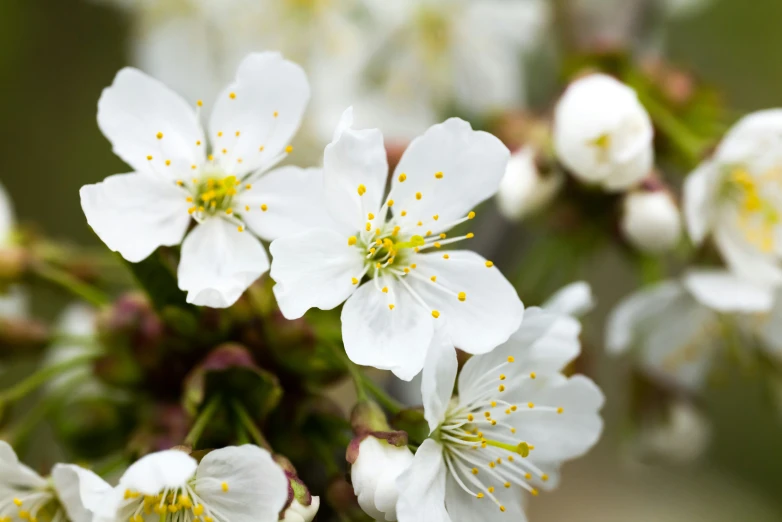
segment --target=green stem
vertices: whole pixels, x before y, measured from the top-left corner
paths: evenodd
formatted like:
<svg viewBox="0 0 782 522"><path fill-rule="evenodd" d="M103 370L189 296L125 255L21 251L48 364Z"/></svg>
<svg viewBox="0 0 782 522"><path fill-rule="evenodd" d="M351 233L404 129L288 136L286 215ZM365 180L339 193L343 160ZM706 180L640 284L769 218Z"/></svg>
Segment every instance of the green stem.
<svg viewBox="0 0 782 522"><path fill-rule="evenodd" d="M404 410L405 406L389 395L373 381L369 377L364 377L363 385L387 411L393 415L397 414Z"/></svg>
<svg viewBox="0 0 782 522"><path fill-rule="evenodd" d="M665 136L669 138L674 145L684 154L693 167L697 166L700 162L705 148L704 140L694 134L666 107L658 102L650 96L644 96L641 101L648 111L655 125L660 128Z"/></svg>
<svg viewBox="0 0 782 522"><path fill-rule="evenodd" d="M194 449L204 430L215 413L220 401L220 396L215 396L207 403L206 407L202 410L185 439L184 443L191 446Z"/></svg>
<svg viewBox="0 0 782 522"><path fill-rule="evenodd" d="M91 361L98 356L94 354L89 354L72 358L66 361L43 368L31 375L14 386L0 393L0 407L4 407L24 397L44 384L53 377Z"/></svg>
<svg viewBox="0 0 782 522"><path fill-rule="evenodd" d="M337 357L342 360L354 383L358 402L366 401L368 397L365 385L367 379L359 367L352 362L347 356L343 349L338 345L329 343L330 347Z"/></svg>
<svg viewBox="0 0 782 522"><path fill-rule="evenodd" d="M258 446L271 451L271 446L265 438L243 405L237 400L233 400L232 403L233 408L237 415L242 427L252 438Z"/></svg>
<svg viewBox="0 0 782 522"><path fill-rule="evenodd" d="M68 291L74 295L97 307L101 307L105 305L109 302L108 298L103 292L84 282L64 271L49 265L40 265L35 268L35 273L42 279L60 287Z"/></svg>

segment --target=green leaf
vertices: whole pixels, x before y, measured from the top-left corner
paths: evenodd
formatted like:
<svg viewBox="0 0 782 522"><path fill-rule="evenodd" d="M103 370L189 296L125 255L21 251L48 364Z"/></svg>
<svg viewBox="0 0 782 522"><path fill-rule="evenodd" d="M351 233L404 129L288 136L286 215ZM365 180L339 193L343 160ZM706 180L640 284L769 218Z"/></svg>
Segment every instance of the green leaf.
<svg viewBox="0 0 782 522"><path fill-rule="evenodd" d="M131 263L123 260L138 283L148 295L156 310L161 312L167 307L173 306L182 309L194 311L195 307L186 302L186 293L179 289L173 266L169 258L167 249L159 249L140 263Z"/></svg>

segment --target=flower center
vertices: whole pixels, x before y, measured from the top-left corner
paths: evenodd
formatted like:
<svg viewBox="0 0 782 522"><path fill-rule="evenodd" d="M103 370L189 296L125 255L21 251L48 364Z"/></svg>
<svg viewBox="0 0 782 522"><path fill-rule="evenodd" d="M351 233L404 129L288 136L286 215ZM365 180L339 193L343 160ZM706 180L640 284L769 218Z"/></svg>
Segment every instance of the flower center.
<svg viewBox="0 0 782 522"><path fill-rule="evenodd" d="M780 173L778 169L773 169L758 178L754 177L749 171L742 167L734 167L725 174L722 189L723 198L733 203L738 208L739 225L747 240L763 252L768 253L773 251L775 247L774 230L780 223L780 213L773 200L763 195L774 191L767 191L764 184L769 182L780 183Z"/></svg>
<svg viewBox="0 0 782 522"><path fill-rule="evenodd" d="M64 520L64 513L51 490L28 490L26 491L14 491L15 495L0 502L0 522L11 522L16 519L28 522L55 522Z"/></svg>
<svg viewBox="0 0 782 522"><path fill-rule="evenodd" d="M494 368L478 379L471 393L472 401L467 404L452 403L447 412L446 418L435 434L443 446L446 466L455 480L464 491L477 500L488 497L504 512L505 507L498 497L500 489L510 489L514 484L537 496L538 491L531 483L549 481L548 475L527 458L536 447L528 441L520 440L516 434L523 413L533 411L561 415L565 410L561 407L535 404L531 402L518 405L505 400L506 382L522 383L538 377L534 372L524 375L514 375L514 357L509 357L507 361Z"/></svg>
<svg viewBox="0 0 782 522"><path fill-rule="evenodd" d="M227 516L217 509L206 504L196 491L197 481L192 478L188 483L180 487L167 489L155 495L143 495L137 491L125 490L123 507L121 513L121 517L127 516L128 522L144 522L148 516L153 514L158 515L160 522L229 522ZM227 493L230 488L226 482L222 482L221 487L223 493Z"/></svg>

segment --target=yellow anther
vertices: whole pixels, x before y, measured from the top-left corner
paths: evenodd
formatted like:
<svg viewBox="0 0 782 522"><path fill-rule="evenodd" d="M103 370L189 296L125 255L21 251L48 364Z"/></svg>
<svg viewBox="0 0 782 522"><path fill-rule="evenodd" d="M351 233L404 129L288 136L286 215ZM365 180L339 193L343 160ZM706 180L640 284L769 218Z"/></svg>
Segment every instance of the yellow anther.
<svg viewBox="0 0 782 522"><path fill-rule="evenodd" d="M365 229L368 233L371 229L371 223L367 222L365 228Z"/></svg>
<svg viewBox="0 0 782 522"><path fill-rule="evenodd" d="M357 237L355 236L350 236L348 239L348 245L351 246L355 245L357 242Z"/></svg>
<svg viewBox="0 0 782 522"><path fill-rule="evenodd" d="M532 477L533 476L529 473L525 473L525 478L526 480L530 480Z"/></svg>
<svg viewBox="0 0 782 522"><path fill-rule="evenodd" d="M507 490L508 489L511 487L511 483L507 482L505 482L504 486Z"/></svg>
<svg viewBox="0 0 782 522"><path fill-rule="evenodd" d="M479 471L478 468L472 468L472 474L474 475L478 475Z"/></svg>
<svg viewBox="0 0 782 522"><path fill-rule="evenodd" d="M435 248L441 248L441 243L437 242L435 242L434 245Z"/></svg>
<svg viewBox="0 0 782 522"><path fill-rule="evenodd" d="M436 214L432 216L434 217L433 218L435 221L439 220L439 216L440 215Z"/></svg>
<svg viewBox="0 0 782 522"><path fill-rule="evenodd" d="M202 107L203 105L203 101L199 99L198 101L197 99L197 105L198 107Z"/></svg>
<svg viewBox="0 0 782 522"><path fill-rule="evenodd" d="M450 258L449 254L444 254L443 257L443 259L447 259L446 260Z"/></svg>
<svg viewBox="0 0 782 522"><path fill-rule="evenodd" d="M467 233L465 237L468 239L474 238L474 233Z"/></svg>
<svg viewBox="0 0 782 522"><path fill-rule="evenodd" d="M225 212L227 215L231 215L233 213L233 209L231 208L229 208L225 210Z"/></svg>
<svg viewBox="0 0 782 522"><path fill-rule="evenodd" d="M417 224L417 226L423 226L423 225L422 221L418 221Z"/></svg>
<svg viewBox="0 0 782 522"><path fill-rule="evenodd" d="M229 490L229 486L227 482L222 482L221 487L222 491L224 492L228 492Z"/></svg>
<svg viewBox="0 0 782 522"><path fill-rule="evenodd" d="M357 278L353 277L351 280L353 285L357 285L359 281Z"/></svg>
<svg viewBox="0 0 782 522"><path fill-rule="evenodd" d="M512 413L510 409L506 409L505 411L506 415L510 415Z"/></svg>
<svg viewBox="0 0 782 522"><path fill-rule="evenodd" d="M217 133L217 137L221 137L223 136L223 132L222 131L218 131Z"/></svg>
<svg viewBox="0 0 782 522"><path fill-rule="evenodd" d="M505 512L506 510L505 506L501 505L500 504L499 508L501 512Z"/></svg>
<svg viewBox="0 0 782 522"><path fill-rule="evenodd" d="M366 188L365 185L361 184L360 184L357 189L358 194L359 196L363 196L366 192Z"/></svg>
<svg viewBox="0 0 782 522"><path fill-rule="evenodd" d="M383 287L382 290L383 293L388 293L388 287L386 286L387 287Z"/></svg>
<svg viewBox="0 0 782 522"><path fill-rule="evenodd" d="M197 168L197 167L194 163L192 166L191 164L191 169L194 170L198 169Z"/></svg>
<svg viewBox="0 0 782 522"><path fill-rule="evenodd" d="M156 136L158 140L162 140L164 136L162 132L158 132L156 135Z"/></svg>
<svg viewBox="0 0 782 522"><path fill-rule="evenodd" d="M512 405L510 409L514 412L517 411L517 407L516 405Z"/></svg>
<svg viewBox="0 0 782 522"><path fill-rule="evenodd" d="M203 522L214 522L214 519L212 517L208 516L204 517L203 518Z"/></svg>
<svg viewBox="0 0 782 522"><path fill-rule="evenodd" d="M405 210L404 209L401 213L401 216L404 217L407 215L407 211Z"/></svg>
<svg viewBox="0 0 782 522"><path fill-rule="evenodd" d="M504 385L500 385L498 388L499 393L500 392L504 392L505 391L505 387Z"/></svg>
<svg viewBox="0 0 782 522"><path fill-rule="evenodd" d="M245 189L247 190L251 190L252 188L252 184L249 184L249 183L245 185Z"/></svg>
<svg viewBox="0 0 782 522"><path fill-rule="evenodd" d="M20 510L18 513L19 518L23 519L24 520L28 519L30 517L30 513L28 511L24 510Z"/></svg>
<svg viewBox="0 0 782 522"><path fill-rule="evenodd" d="M421 200L422 198L422 193L420 192L416 192L415 196L417 200Z"/></svg>
<svg viewBox="0 0 782 522"><path fill-rule="evenodd" d="M486 267L489 268L493 267L494 265L492 261L486 261L485 264Z"/></svg>
<svg viewBox="0 0 782 522"><path fill-rule="evenodd" d="M202 142L200 141L202 140L197 140L196 143L197 146L200 146Z"/></svg>
<svg viewBox="0 0 782 522"><path fill-rule="evenodd" d="M236 131L235 134L236 137L239 137L240 135L240 131Z"/></svg>
<svg viewBox="0 0 782 522"><path fill-rule="evenodd" d="M443 177L443 173L441 172L436 172L434 175L436 179L442 179Z"/></svg>
<svg viewBox="0 0 782 522"><path fill-rule="evenodd" d="M249 205L245 205L245 211L249 212L250 211L250 207Z"/></svg>
<svg viewBox="0 0 782 522"><path fill-rule="evenodd" d="M549 476L547 474L543 474L541 477L542 482L543 481L547 481L549 480Z"/></svg>
<svg viewBox="0 0 782 522"><path fill-rule="evenodd" d="M513 456L508 456L508 461L510 462L514 462L514 460Z"/></svg>
<svg viewBox="0 0 782 522"><path fill-rule="evenodd" d="M495 401L491 401L491 404L492 408L496 408L497 406L497 402Z"/></svg>
<svg viewBox="0 0 782 522"><path fill-rule="evenodd" d="M484 412L484 415L487 419L490 418L491 414L489 411L485 411L487 412Z"/></svg>
<svg viewBox="0 0 782 522"><path fill-rule="evenodd" d="M533 409L535 405L533 404L535 403L529 402L527 405L529 409Z"/></svg>
<svg viewBox="0 0 782 522"><path fill-rule="evenodd" d="M227 154L227 150L228 149L224 148L221 150L222 154Z"/></svg>
<svg viewBox="0 0 782 522"><path fill-rule="evenodd" d="M474 416L471 414L470 413L467 417L468 421L472 422L474 420Z"/></svg>
<svg viewBox="0 0 782 522"><path fill-rule="evenodd" d="M204 507L202 504L198 504L194 506L192 510L194 515L196 516L200 516L204 511Z"/></svg>
<svg viewBox="0 0 782 522"><path fill-rule="evenodd" d="M168 510L170 513L174 513L178 511L179 510L179 506L175 504L171 504L169 505L168 506Z"/></svg>
<svg viewBox="0 0 782 522"><path fill-rule="evenodd" d="M388 305L389 309L389 310L393 310L395 306L394 304L390 304Z"/></svg>
<svg viewBox="0 0 782 522"><path fill-rule="evenodd" d="M476 497L477 499L481 499L484 498L484 494L482 492L478 492L480 493L477 493Z"/></svg>
<svg viewBox="0 0 782 522"><path fill-rule="evenodd" d="M167 160L169 159L165 160L165 164L166 166L170 166L171 164L171 160Z"/></svg>
<svg viewBox="0 0 782 522"><path fill-rule="evenodd" d="M564 411L565 410L561 407L557 408L557 414L562 414Z"/></svg>
<svg viewBox="0 0 782 522"><path fill-rule="evenodd" d="M507 359L508 364L509 363L511 363L515 362L515 358L513 356L509 356Z"/></svg>
<svg viewBox="0 0 782 522"><path fill-rule="evenodd" d="M377 262L375 266L379 269L382 268L382 264L379 262Z"/></svg>
<svg viewBox="0 0 782 522"><path fill-rule="evenodd" d="M404 182L407 178L407 176L405 173L401 173L398 177L398 181L400 182Z"/></svg>
<svg viewBox="0 0 782 522"><path fill-rule="evenodd" d="M533 496L538 496L539 493L538 490L533 488L530 492Z"/></svg>
<svg viewBox="0 0 782 522"><path fill-rule="evenodd" d="M259 152L263 152L265 148L262 144L259 148Z"/></svg>
<svg viewBox="0 0 782 522"><path fill-rule="evenodd" d="M237 231L241 233L242 232L244 232L244 227L242 226L238 226L237 229Z"/></svg>
<svg viewBox="0 0 782 522"><path fill-rule="evenodd" d="M503 381L506 379L506 375L505 374L501 374L499 378L502 382Z"/></svg>
<svg viewBox="0 0 782 522"><path fill-rule="evenodd" d="M383 240L379 239L376 239L375 242L376 245L381 246L384 244Z"/></svg>
<svg viewBox="0 0 782 522"><path fill-rule="evenodd" d="M23 501L22 500L18 498L14 498L13 501L13 503L18 507L20 507L23 503ZM126 491L126 496L128 492L129 491ZM130 497L125 497L128 498Z"/></svg>
<svg viewBox="0 0 782 522"><path fill-rule="evenodd" d="M387 205L390 209L391 206L392 208L394 204L394 200L388 200Z"/></svg>
<svg viewBox="0 0 782 522"><path fill-rule="evenodd" d="M268 206L266 204L262 204L260 208L261 208L261 210L265 212L266 211L268 210Z"/></svg>
<svg viewBox="0 0 782 522"><path fill-rule="evenodd" d="M146 158L149 162L150 161L153 159L153 156L149 155L147 155Z"/></svg>
<svg viewBox="0 0 782 522"><path fill-rule="evenodd" d="M493 419L491 421L491 425L494 426L497 424L497 421Z"/></svg>
<svg viewBox="0 0 782 522"><path fill-rule="evenodd" d="M439 235L440 239L446 239L447 235L444 233L442 233Z"/></svg>
<svg viewBox="0 0 782 522"><path fill-rule="evenodd" d="M432 313L431 313L434 318L439 318L440 316L440 312L436 310L432 310Z"/></svg>
<svg viewBox="0 0 782 522"><path fill-rule="evenodd" d="M464 302L466 299L466 293L464 292L459 292L458 296L459 301Z"/></svg>
<svg viewBox="0 0 782 522"><path fill-rule="evenodd" d="M493 469L497 466L496 465L494 461L492 461L488 463L489 467Z"/></svg>
<svg viewBox="0 0 782 522"><path fill-rule="evenodd" d="M236 94L233 92L232 91L229 95L229 98L233 100L234 99L236 98Z"/></svg>
<svg viewBox="0 0 782 522"><path fill-rule="evenodd" d="M403 270L406 274L410 272L410 269L406 267Z"/></svg>
<svg viewBox="0 0 782 522"><path fill-rule="evenodd" d="M375 218L374 214L370 212L369 214L368 212L368 220L373 220Z"/></svg>
<svg viewBox="0 0 782 522"><path fill-rule="evenodd" d="M515 429L517 428L511 428L510 430L512 434L515 434L517 430Z"/></svg>
<svg viewBox="0 0 782 522"><path fill-rule="evenodd" d="M531 379L536 379L536 374L535 372L531 372L529 376L530 376Z"/></svg>
<svg viewBox="0 0 782 522"><path fill-rule="evenodd" d="M374 255L376 253L376 249L371 247L369 251L371 255Z"/></svg>
<svg viewBox="0 0 782 522"><path fill-rule="evenodd" d="M430 230L428 230L425 235L425 236L429 236L432 235L432 231Z"/></svg>
<svg viewBox="0 0 782 522"><path fill-rule="evenodd" d="M273 113L273 117L277 118L279 115L278 111L274 111Z"/></svg>
<svg viewBox="0 0 782 522"><path fill-rule="evenodd" d="M208 155L208 159L211 163L211 161L214 161L214 156L211 154Z"/></svg>
<svg viewBox="0 0 782 522"><path fill-rule="evenodd" d="M491 486L486 490L490 493L494 493L495 489L493 486Z"/></svg>
<svg viewBox="0 0 782 522"><path fill-rule="evenodd" d="M285 148L285 152L289 154L293 151L293 146L289 145Z"/></svg>
<svg viewBox="0 0 782 522"><path fill-rule="evenodd" d="M395 226L393 230L392 235L395 236L400 232L401 228L400 226Z"/></svg>
<svg viewBox="0 0 782 522"><path fill-rule="evenodd" d="M417 268L417 264L414 263L410 265L410 268L415 269Z"/></svg>

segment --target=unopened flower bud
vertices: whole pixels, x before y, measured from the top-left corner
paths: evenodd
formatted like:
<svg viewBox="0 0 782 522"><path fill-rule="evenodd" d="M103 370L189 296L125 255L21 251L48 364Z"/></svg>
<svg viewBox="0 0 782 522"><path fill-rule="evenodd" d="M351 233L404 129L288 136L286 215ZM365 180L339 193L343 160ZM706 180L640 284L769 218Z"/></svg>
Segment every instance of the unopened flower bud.
<svg viewBox="0 0 782 522"><path fill-rule="evenodd" d="M511 157L497 194L497 201L500 212L508 219L512 221L517 221L535 212L550 202L562 185L563 179L559 173L554 173L544 176L539 170L536 160L536 151L532 146L527 146L514 153Z"/></svg>
<svg viewBox="0 0 782 522"><path fill-rule="evenodd" d="M397 446L384 439L368 436L359 443L354 461L351 468L351 478L355 494L362 509L375 520L382 521L396 521L396 505L399 493L396 484L396 480L411 464L413 460L413 454L406 445Z"/></svg>
<svg viewBox="0 0 782 522"><path fill-rule="evenodd" d="M609 191L621 191L636 184L650 173L653 163L653 129L650 117L632 89L611 77L600 74L593 74L577 80L570 85L560 100L555 113L554 134L555 148L561 163L569 169L575 177L586 183L596 184Z"/></svg>
<svg viewBox="0 0 782 522"><path fill-rule="evenodd" d="M623 203L623 211L620 224L623 235L633 245L640 250L652 253L658 253L669 250L677 245L680 239L682 227L680 213L670 194L663 190L653 192L641 191L631 192L625 195Z"/></svg>
<svg viewBox="0 0 782 522"><path fill-rule="evenodd" d="M289 482L289 497L287 505L282 515L281 522L311 522L317 513L320 505L320 498L316 496L312 496L304 483L294 473L286 472Z"/></svg>

